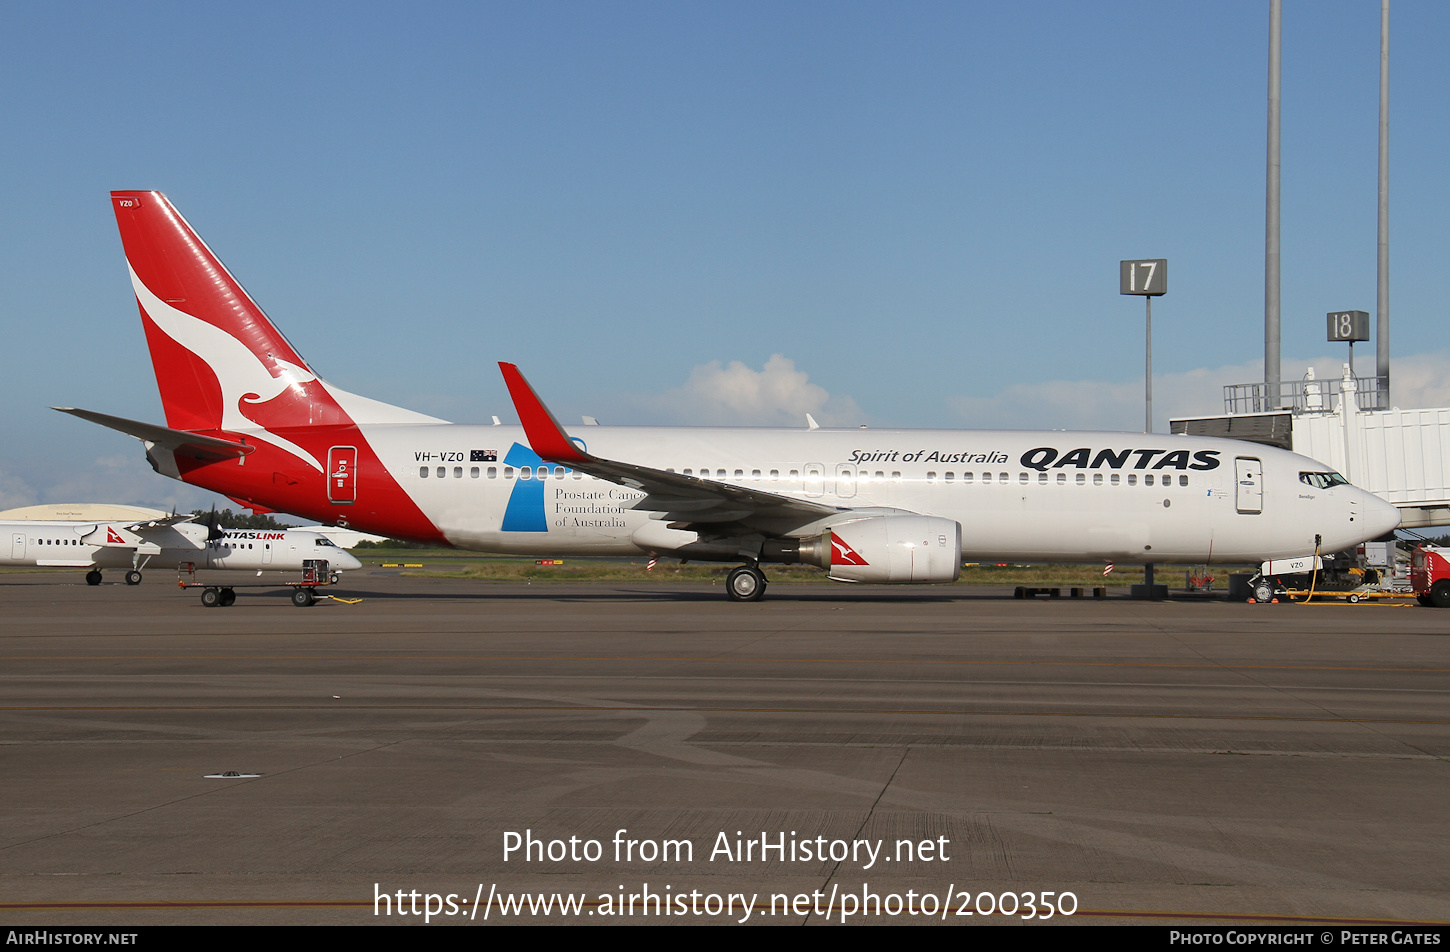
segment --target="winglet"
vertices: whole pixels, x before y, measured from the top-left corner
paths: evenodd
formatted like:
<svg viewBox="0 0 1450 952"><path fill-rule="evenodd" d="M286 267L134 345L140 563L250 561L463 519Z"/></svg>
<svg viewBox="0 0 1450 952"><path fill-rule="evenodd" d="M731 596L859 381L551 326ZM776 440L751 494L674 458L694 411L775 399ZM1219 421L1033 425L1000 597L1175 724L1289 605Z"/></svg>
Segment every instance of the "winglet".
<svg viewBox="0 0 1450 952"><path fill-rule="evenodd" d="M513 402L532 449L543 459L568 465L588 462L591 458L580 451L564 431L553 415L538 397L516 366L510 363L500 362L500 367Z"/></svg>

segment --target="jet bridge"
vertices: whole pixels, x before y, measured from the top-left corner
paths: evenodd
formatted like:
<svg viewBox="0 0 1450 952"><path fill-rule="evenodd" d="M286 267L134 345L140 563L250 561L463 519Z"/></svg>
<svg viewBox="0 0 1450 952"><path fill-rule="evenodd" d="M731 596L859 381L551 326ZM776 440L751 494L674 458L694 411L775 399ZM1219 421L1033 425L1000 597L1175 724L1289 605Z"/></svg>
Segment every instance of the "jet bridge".
<svg viewBox="0 0 1450 952"><path fill-rule="evenodd" d="M1366 409L1379 404L1374 386L1352 376L1347 365L1341 380L1314 380L1312 369L1296 387L1285 386L1279 408L1243 413L1232 412L1243 400L1239 387L1226 387L1226 416L1176 418L1169 422L1174 433L1232 438L1281 447L1325 463L1355 484L1398 506L1402 513L1404 529L1450 525L1450 408L1404 409Z"/></svg>

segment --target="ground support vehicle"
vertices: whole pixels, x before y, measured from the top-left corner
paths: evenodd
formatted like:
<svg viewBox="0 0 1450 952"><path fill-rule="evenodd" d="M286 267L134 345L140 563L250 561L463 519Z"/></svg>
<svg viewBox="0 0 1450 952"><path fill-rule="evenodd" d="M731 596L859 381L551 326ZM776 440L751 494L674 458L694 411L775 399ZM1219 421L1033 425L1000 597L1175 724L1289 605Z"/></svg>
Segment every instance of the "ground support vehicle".
<svg viewBox="0 0 1450 952"><path fill-rule="evenodd" d="M1292 588L1286 591L1288 599L1296 602L1315 601L1342 600L1353 604L1363 601L1381 601L1406 600L1412 597L1412 593L1368 588L1350 590L1302 589Z"/></svg>
<svg viewBox="0 0 1450 952"><path fill-rule="evenodd" d="M1421 605L1439 607L1450 607L1450 549L1426 543L1418 546L1412 551L1409 577L1412 591Z"/></svg>
<svg viewBox="0 0 1450 952"><path fill-rule="evenodd" d="M304 560L300 579L283 581L278 583L264 582L219 585L214 583L196 581L194 563L181 563L178 586L183 589L201 588L201 603L206 607L229 607L236 602L236 588L276 588L278 584L292 587L291 602L298 607L311 607L319 597L337 598L329 595L318 595L317 588L338 583L339 577L336 573L330 573L328 560Z"/></svg>

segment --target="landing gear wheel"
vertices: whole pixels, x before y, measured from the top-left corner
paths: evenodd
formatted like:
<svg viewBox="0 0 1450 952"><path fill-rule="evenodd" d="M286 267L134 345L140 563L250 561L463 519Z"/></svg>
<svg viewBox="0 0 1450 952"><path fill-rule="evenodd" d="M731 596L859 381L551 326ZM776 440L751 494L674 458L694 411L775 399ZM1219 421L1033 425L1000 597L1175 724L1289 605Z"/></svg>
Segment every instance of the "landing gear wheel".
<svg viewBox="0 0 1450 952"><path fill-rule="evenodd" d="M312 591L306 588L298 587L293 592L291 599L293 604L298 607L309 607L313 605L316 600Z"/></svg>
<svg viewBox="0 0 1450 952"><path fill-rule="evenodd" d="M87 585L92 586L97 586L101 584L102 580L102 573L98 570L91 570L86 574L85 579Z"/></svg>
<svg viewBox="0 0 1450 952"><path fill-rule="evenodd" d="M213 588L206 588L202 590L201 598L201 602L204 607L213 608L222 605L222 596L220 590Z"/></svg>
<svg viewBox="0 0 1450 952"><path fill-rule="evenodd" d="M234 589L230 588L222 588L220 595L220 603L221 607L230 607L236 602L236 595Z"/></svg>
<svg viewBox="0 0 1450 952"><path fill-rule="evenodd" d="M1261 581L1253 587L1253 595L1256 601L1262 603L1270 603L1274 598L1274 588L1268 581Z"/></svg>
<svg viewBox="0 0 1450 952"><path fill-rule="evenodd" d="M757 601L762 597L767 586L766 579L759 569L752 566L740 566L731 572L727 579L727 592L732 601Z"/></svg>
<svg viewBox="0 0 1450 952"><path fill-rule="evenodd" d="M1444 608L1450 607L1450 580L1440 580L1433 585L1430 592L1430 599L1433 607Z"/></svg>
<svg viewBox="0 0 1450 952"><path fill-rule="evenodd" d="M138 585L142 580L142 573L134 569L126 573L125 578L126 585Z"/></svg>

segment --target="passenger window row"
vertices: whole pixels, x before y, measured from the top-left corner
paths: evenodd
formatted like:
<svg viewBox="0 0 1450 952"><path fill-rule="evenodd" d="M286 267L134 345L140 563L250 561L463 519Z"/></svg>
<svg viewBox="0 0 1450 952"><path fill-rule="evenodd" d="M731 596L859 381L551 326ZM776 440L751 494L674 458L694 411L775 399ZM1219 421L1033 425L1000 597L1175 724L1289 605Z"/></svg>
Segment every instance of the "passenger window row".
<svg viewBox="0 0 1450 952"><path fill-rule="evenodd" d="M583 478L584 474L559 466L522 467L503 466L502 479L564 479L568 473L576 480ZM1009 484L1012 480L1011 473L962 472L959 479L961 484ZM1125 474L1096 472L1092 474L1092 485L1139 485L1139 474L1134 472ZM839 480L854 480L862 486L875 482L886 482L885 471L842 471L834 477ZM1173 474L1144 473L1141 480L1144 486L1173 486ZM484 468L475 466L468 469L469 478L500 478L499 467L491 466ZM449 476L449 467L421 466L418 477L443 479ZM702 468L698 471L700 478L727 479L727 470ZM780 470L772 468L766 478L759 469L753 469L750 479L780 480ZM1032 473L1019 472L1015 481L1022 486L1033 482ZM1036 481L1041 486L1054 481L1046 471L1038 471ZM1068 485L1069 473L1059 470L1054 478L1057 485ZM947 483L957 482L957 472L947 471L940 475L940 480ZM1087 485L1088 473L1076 472L1072 481L1078 485ZM463 478L465 467L456 466L451 469L452 478ZM1188 474L1179 474L1177 484L1186 488L1190 483ZM927 471L926 482L934 483L940 481L936 471ZM897 483L903 482L901 471L891 471L890 480ZM790 469L786 478L800 480L800 470ZM825 473L814 473L807 476L821 481L826 478ZM744 470L736 469L733 474L735 479L744 479ZM693 468L684 468L682 474L688 476L696 475ZM673 467L666 472L677 472Z"/></svg>

